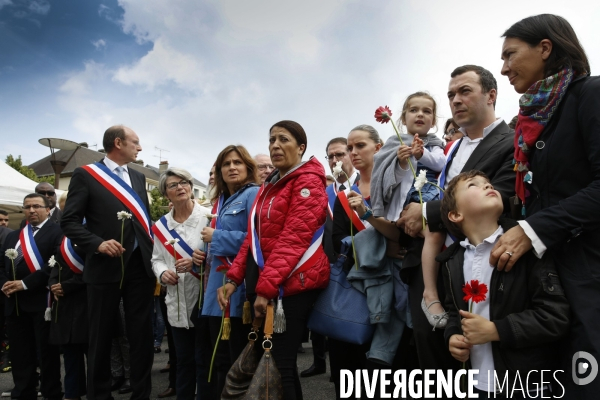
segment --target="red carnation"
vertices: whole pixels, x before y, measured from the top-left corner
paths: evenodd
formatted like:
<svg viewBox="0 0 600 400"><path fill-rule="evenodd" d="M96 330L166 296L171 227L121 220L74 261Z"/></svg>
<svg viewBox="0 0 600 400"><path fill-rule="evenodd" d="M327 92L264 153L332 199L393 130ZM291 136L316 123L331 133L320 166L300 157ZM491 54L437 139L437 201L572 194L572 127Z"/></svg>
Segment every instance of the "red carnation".
<svg viewBox="0 0 600 400"><path fill-rule="evenodd" d="M375 117L376 121L382 123L386 123L390 121L391 119L392 113L389 107L387 106L381 106L375 110Z"/></svg>
<svg viewBox="0 0 600 400"><path fill-rule="evenodd" d="M485 283L481 283L477 280L472 280L469 282L465 283L462 289L465 295L463 299L466 303L472 300L472 302L477 303L485 301L488 289Z"/></svg>

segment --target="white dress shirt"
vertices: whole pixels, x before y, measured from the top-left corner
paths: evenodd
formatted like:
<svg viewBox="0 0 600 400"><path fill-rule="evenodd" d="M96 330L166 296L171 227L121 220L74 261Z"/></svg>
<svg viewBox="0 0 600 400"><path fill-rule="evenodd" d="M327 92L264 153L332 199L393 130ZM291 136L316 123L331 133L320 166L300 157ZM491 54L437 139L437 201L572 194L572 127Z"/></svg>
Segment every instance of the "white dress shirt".
<svg viewBox="0 0 600 400"><path fill-rule="evenodd" d="M465 283L475 279L488 286L488 293L484 301L477 303L473 303L472 313L479 315L489 320L490 318L490 288L491 280L494 269L489 263L490 254L495 244L504 232L501 226L490 236L477 246L473 246L467 238L459 244L465 248L463 270ZM488 382L488 377L492 378L494 375L494 362L492 350L492 342L473 346L470 352L470 358L473 369L479 369L479 374L473 378L479 382L476 386L479 390L488 391L488 387L493 388L493 382Z"/></svg>
<svg viewBox="0 0 600 400"><path fill-rule="evenodd" d="M334 182L334 191L336 194L339 190L339 189L342 184L345 186L345 193L348 194L350 193L350 189L353 184L355 184L358 177L358 172L355 168L353 173L349 178L351 179L344 181L346 182L341 183L336 180ZM345 177L346 175L342 173L341 176Z"/></svg>
<svg viewBox="0 0 600 400"><path fill-rule="evenodd" d="M108 167L110 171L118 175L118 173L116 170L119 166L119 165L107 157L105 157L104 160L104 164ZM124 177L122 178L131 188L132 186L128 170L128 165L126 164L121 166L121 167L125 169Z"/></svg>

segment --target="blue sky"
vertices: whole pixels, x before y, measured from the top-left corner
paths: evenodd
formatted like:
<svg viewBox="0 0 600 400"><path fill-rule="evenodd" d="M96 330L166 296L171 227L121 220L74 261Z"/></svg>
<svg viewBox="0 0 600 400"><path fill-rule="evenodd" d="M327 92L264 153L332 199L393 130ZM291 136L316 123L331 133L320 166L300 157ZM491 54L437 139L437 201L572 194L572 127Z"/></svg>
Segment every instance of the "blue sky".
<svg viewBox="0 0 600 400"><path fill-rule="evenodd" d="M372 113L379 105L388 105L397 113L407 95L418 90L427 90L437 99L440 122L451 116L445 95L450 73L456 66L471 63L482 65L494 73L499 83L497 115L509 120L518 110L518 96L500 73L501 33L520 18L544 12L556 13L570 20L589 56L593 75L600 69L600 29L595 20L600 10L596 5L552 1L453 2L326 0L287 1L283 0L86 0L82 1L0 0L0 157L21 155L27 165L49 154L49 150L36 142L41 137L59 137L100 146L105 128L122 122L137 131L144 149L140 156L148 164L158 165L156 146L170 151L164 154L172 166L187 168L200 180L207 181L208 171L219 151L230 143L243 144L254 154L267 151L268 128L279 119L294 119L303 125L308 135L308 155L316 155L323 161L325 143L334 136L345 136L356 124L374 124L384 139L393 133L390 126L376 125Z"/></svg>

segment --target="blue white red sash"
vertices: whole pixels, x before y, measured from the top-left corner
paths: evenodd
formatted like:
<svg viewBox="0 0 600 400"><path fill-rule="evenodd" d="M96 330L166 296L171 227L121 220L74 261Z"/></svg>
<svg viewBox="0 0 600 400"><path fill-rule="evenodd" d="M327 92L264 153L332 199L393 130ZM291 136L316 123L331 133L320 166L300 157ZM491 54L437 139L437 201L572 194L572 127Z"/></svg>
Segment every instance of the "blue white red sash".
<svg viewBox="0 0 600 400"><path fill-rule="evenodd" d="M336 184L334 182L326 188L326 192L328 197L328 211L331 218L332 220L333 218L333 210L335 202L337 195L335 188Z"/></svg>
<svg viewBox="0 0 600 400"><path fill-rule="evenodd" d="M61 253L63 258L69 267L74 273L79 274L83 274L84 265L84 261L75 251L72 243L70 239L66 237L64 237L60 247Z"/></svg>
<svg viewBox="0 0 600 400"><path fill-rule="evenodd" d="M297 273L303 272L312 267L321 255L319 252L322 242L324 230L324 226L321 226L314 234L311 240L310 245L297 264L292 270L287 278L288 278ZM265 263L260 244L260 239L257 233L255 221L257 217L256 213L259 201L265 186L263 185L256 198L249 215L249 220L250 248L253 258L262 272ZM283 290L281 285L280 288L280 297L283 297Z"/></svg>
<svg viewBox="0 0 600 400"><path fill-rule="evenodd" d="M350 207L348 199L346 193L343 191L339 191L338 196L340 200L340 204L341 204L352 223L357 229L359 231L366 229L365 223L361 220L358 214ZM353 186L352 189L358 193L360 193L357 186Z"/></svg>
<svg viewBox="0 0 600 400"><path fill-rule="evenodd" d="M31 225L27 223L20 233L19 243L22 251L23 257L31 273L41 270L42 266L45 264L35 242L33 232Z"/></svg>
<svg viewBox="0 0 600 400"><path fill-rule="evenodd" d="M136 192L125 182L117 175L112 172L102 163L99 162L94 164L90 164L82 167L103 186L121 201L133 214L145 229L152 241L153 239L149 214L144 204Z"/></svg>
<svg viewBox="0 0 600 400"><path fill-rule="evenodd" d="M172 230L168 229L166 216L162 216L152 227L152 230L157 239L159 240L170 254L175 256L176 260L187 258L188 259L193 259L193 250L174 229ZM193 269L189 272L198 279L200 279L200 277ZM176 239L179 240L172 245L168 242Z"/></svg>
<svg viewBox="0 0 600 400"><path fill-rule="evenodd" d="M463 138L455 141L448 150L446 157L446 162L439 176L438 181L438 185L443 189L445 188L447 171L450 167L450 163L458 150L463 139ZM444 197L443 196L443 192L440 191L440 198Z"/></svg>

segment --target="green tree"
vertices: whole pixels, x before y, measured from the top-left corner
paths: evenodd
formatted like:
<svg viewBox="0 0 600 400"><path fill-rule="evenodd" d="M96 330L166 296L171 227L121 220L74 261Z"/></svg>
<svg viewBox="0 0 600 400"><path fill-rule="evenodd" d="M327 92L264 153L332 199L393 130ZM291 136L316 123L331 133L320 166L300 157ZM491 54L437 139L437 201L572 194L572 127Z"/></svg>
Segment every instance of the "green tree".
<svg viewBox="0 0 600 400"><path fill-rule="evenodd" d="M6 158L5 163L26 177L36 182L47 182L54 186L55 181L55 177L53 176L42 177L38 177L34 171L34 170L22 164L22 160L20 155L15 159L10 153Z"/></svg>
<svg viewBox="0 0 600 400"><path fill-rule="evenodd" d="M169 200L161 195L159 190L155 187L150 193L150 214L152 221L156 221L160 219L164 215L168 212L168 208ZM162 207L168 207L166 208L160 208Z"/></svg>

